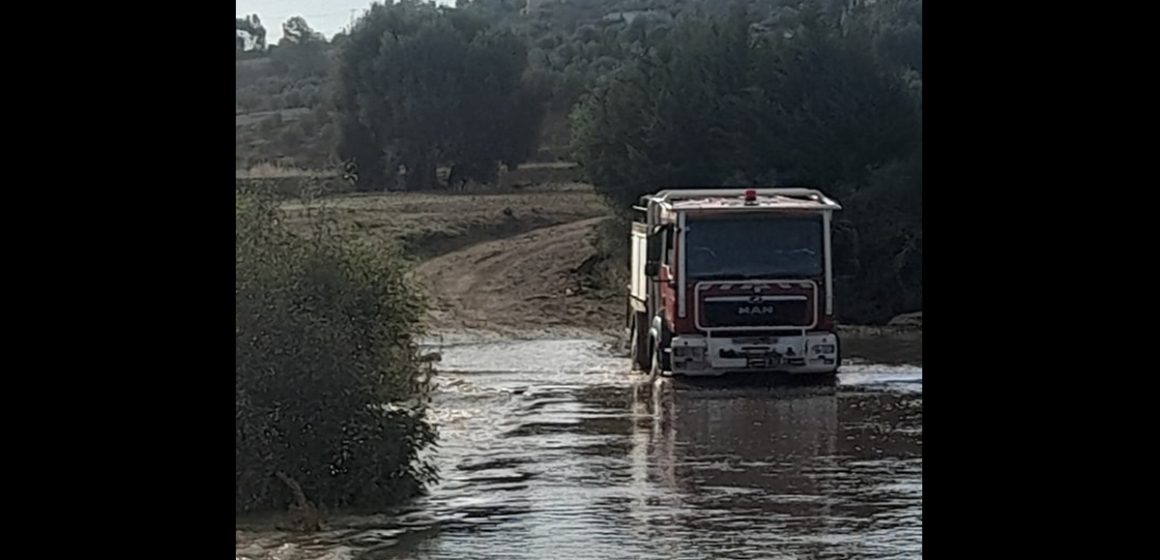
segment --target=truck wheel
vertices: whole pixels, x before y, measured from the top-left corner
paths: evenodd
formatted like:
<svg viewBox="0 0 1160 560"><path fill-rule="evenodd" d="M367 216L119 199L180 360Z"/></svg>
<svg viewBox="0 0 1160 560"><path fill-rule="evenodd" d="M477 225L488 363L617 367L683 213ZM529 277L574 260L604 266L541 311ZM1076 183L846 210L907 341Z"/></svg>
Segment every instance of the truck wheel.
<svg viewBox="0 0 1160 560"><path fill-rule="evenodd" d="M836 337L837 339L836 349L835 362L833 369L828 375L836 375L841 367L843 355L842 351L841 340L840 338Z"/></svg>
<svg viewBox="0 0 1160 560"><path fill-rule="evenodd" d="M643 314L634 313L631 323L631 353L634 371L647 371L650 365L649 345L646 342L648 338L647 326L641 318Z"/></svg>
<svg viewBox="0 0 1160 560"><path fill-rule="evenodd" d="M651 364L650 373L653 378L665 375L665 372L671 372L671 356L663 350L668 349L669 341L669 336L667 330L662 327L660 340L657 340L653 353Z"/></svg>

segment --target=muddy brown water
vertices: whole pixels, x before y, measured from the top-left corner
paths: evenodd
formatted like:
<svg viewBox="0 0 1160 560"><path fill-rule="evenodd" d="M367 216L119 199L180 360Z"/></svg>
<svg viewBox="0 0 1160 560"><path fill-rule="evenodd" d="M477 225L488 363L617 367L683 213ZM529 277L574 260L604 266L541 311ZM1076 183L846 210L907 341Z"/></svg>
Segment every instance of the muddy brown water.
<svg viewBox="0 0 1160 560"><path fill-rule="evenodd" d="M443 356L433 414L440 427L441 445L433 453L443 479L426 495L389 514L366 517L332 517L324 532L300 536L238 522L237 559L295 559L675 558L920 558L922 541L922 369L916 366L850 364L833 379L806 384L740 375L713 382L649 382L626 371L627 361L606 342L582 337L508 340L462 335L432 342Z"/></svg>

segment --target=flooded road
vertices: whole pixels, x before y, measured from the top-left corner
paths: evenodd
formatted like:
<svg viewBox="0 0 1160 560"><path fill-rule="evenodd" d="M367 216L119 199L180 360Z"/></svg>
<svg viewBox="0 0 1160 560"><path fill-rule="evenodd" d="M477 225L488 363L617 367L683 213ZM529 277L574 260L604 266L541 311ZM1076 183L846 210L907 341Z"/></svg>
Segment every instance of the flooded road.
<svg viewBox="0 0 1160 560"><path fill-rule="evenodd" d="M627 360L599 341L576 337L550 340L444 339L434 347L443 354L433 412L440 427L441 446L433 452L443 479L424 497L389 515L330 519L328 531L307 536L239 526L236 557L280 559L401 558L433 559L472 558L920 558L922 541L922 370L911 366L849 365L831 382L805 385L737 377L721 382L650 382L626 371Z"/></svg>

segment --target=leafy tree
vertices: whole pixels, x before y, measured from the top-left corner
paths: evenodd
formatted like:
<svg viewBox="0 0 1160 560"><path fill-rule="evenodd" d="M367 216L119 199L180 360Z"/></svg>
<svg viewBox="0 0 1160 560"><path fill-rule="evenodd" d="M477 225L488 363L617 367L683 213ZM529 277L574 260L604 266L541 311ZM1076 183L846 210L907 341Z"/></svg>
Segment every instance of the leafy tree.
<svg viewBox="0 0 1160 560"><path fill-rule="evenodd" d="M752 129L745 121L749 104L747 84L750 53L747 21L742 13L731 18L715 20L703 26L694 17L683 21L648 55L618 71L600 84L577 108L573 116L573 131L576 141L575 156L592 182L607 195L616 208L627 208L643 194L664 186L724 184L749 162L739 161L735 154L751 152L738 132Z"/></svg>
<svg viewBox="0 0 1160 560"><path fill-rule="evenodd" d="M272 48L270 55L271 62L277 71L294 81L305 81L312 78L317 80L323 78L330 70L331 64L325 39L321 34L314 31L302 17L296 15L282 24L283 36L278 45Z"/></svg>
<svg viewBox="0 0 1160 560"><path fill-rule="evenodd" d="M253 39L254 43L253 51L264 51L266 47L266 30L262 25L257 14L253 14L240 18L236 18L236 51L244 51L246 44L244 40L237 32L243 32Z"/></svg>
<svg viewBox="0 0 1160 560"><path fill-rule="evenodd" d="M900 75L874 57L867 37L860 34L841 35L841 30L821 20L799 29L792 39L767 41L760 44L753 84L760 100L754 118L756 136L751 145L768 150L774 178L788 183L807 182L825 186L837 196L846 196L867 183L874 168L909 153L921 142L918 106Z"/></svg>
<svg viewBox="0 0 1160 560"><path fill-rule="evenodd" d="M512 167L522 163L535 146L543 104L539 91L524 79L528 56L524 42L510 31L492 28L484 19L462 10L438 8L432 4L404 0L396 4L375 4L355 26L339 57L337 106L343 116L338 122L344 129L338 155L357 166L359 180L369 189L392 184L396 164L401 164L404 182L409 190L436 187L436 168L444 164L458 170L458 174L483 182L493 180L500 161ZM353 140L370 141L370 147L355 147Z"/></svg>
<svg viewBox="0 0 1160 560"><path fill-rule="evenodd" d="M293 16L282 24L283 37L280 41L280 44L288 43L293 44L299 44L311 42L321 42L325 40L323 36L312 29L303 17L299 16Z"/></svg>

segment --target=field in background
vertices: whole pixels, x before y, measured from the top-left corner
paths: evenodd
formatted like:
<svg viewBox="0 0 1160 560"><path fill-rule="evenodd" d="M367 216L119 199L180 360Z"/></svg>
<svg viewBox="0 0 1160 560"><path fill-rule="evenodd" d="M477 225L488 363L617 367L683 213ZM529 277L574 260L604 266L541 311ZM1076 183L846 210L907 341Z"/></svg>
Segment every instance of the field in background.
<svg viewBox="0 0 1160 560"><path fill-rule="evenodd" d="M245 168L235 170L235 186L246 186L273 193L283 199L302 198L304 191L309 193L308 197L352 194L353 185L342 176L337 168L310 168L286 164L261 163ZM591 187L581 184L581 174L576 164L568 162L542 162L525 164L513 171L500 170L497 185L480 185L469 182L462 190L445 188L426 194L445 195L451 194L466 195L514 194L518 192L577 190L592 191ZM440 168L437 172L441 187L446 185L448 169Z"/></svg>
<svg viewBox="0 0 1160 560"><path fill-rule="evenodd" d="M249 168L236 170L236 179L305 178L338 177L338 171L300 168L292 165L277 165L269 163L260 163Z"/></svg>
<svg viewBox="0 0 1160 560"><path fill-rule="evenodd" d="M300 201L288 200L282 206L292 223L304 228L320 208L328 208L338 226L358 239L379 243L397 243L413 257L424 259L485 241L512 236L537 229L607 215L609 210L590 186L580 183L552 183L538 186L501 188L482 192L401 192L378 194L350 194L327 197L307 204Z"/></svg>

